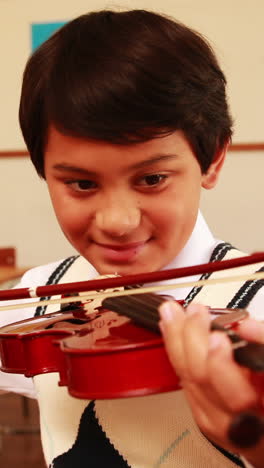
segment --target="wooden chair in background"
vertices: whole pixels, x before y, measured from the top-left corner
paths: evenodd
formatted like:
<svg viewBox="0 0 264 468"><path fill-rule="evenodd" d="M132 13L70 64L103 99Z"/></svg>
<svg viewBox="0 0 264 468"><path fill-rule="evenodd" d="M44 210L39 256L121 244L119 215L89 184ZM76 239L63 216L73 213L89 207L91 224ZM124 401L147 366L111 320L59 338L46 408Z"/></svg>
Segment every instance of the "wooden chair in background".
<svg viewBox="0 0 264 468"><path fill-rule="evenodd" d="M17 267L16 262L16 251L15 247L0 247L0 288L2 283L15 280L20 278L30 267Z"/></svg>

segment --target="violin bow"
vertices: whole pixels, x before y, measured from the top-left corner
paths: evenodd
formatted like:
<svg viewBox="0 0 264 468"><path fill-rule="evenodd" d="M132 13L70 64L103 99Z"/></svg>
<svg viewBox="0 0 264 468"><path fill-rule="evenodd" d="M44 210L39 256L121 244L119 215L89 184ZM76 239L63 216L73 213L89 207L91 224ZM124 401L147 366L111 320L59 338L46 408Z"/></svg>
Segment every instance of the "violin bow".
<svg viewBox="0 0 264 468"><path fill-rule="evenodd" d="M25 288L12 289L4 290L0 290L0 300L9 300L26 299L57 295L68 295L80 292L97 291L99 292L103 289L142 284L187 277L189 276L225 270L258 263L264 262L264 252L258 252L248 255L229 260L225 260L185 267L166 270L115 277L76 282Z"/></svg>
<svg viewBox="0 0 264 468"><path fill-rule="evenodd" d="M64 297L42 300L40 305L44 306L54 304L65 304L76 303L98 298L102 299L119 297L124 296L132 296L133 294L142 295L149 293L172 290L189 287L200 287L206 285L213 285L223 283L264 279L264 271L255 273L240 275L235 276L235 275L219 278L208 279L170 284L166 284L155 286L140 287L137 285L134 289L130 288L122 290L114 289L113 283L108 284L108 288L112 287L113 291L108 291L101 288L95 291L93 289L91 285L99 281L101 286L104 281L108 281L110 278L77 283L76 282L74 288L72 283L62 284L53 286L61 286L62 288L56 288L56 292L51 293L52 286L37 287L38 292L44 288L50 290L49 297L53 294L61 294L66 288L70 290L73 288L74 290L72 294L68 293ZM39 301L34 302L17 304L13 302L11 305L0 306L0 312L15 309L21 309L29 307L34 307L39 305ZM76 287L80 284L85 292L82 294L76 293ZM9 300L13 291L15 292L24 290L7 290L2 292L6 293L10 293ZM119 278L111 278L115 281L117 279L121 280L125 279L124 283L128 282L127 277L121 277ZM40 296L31 295L26 298L42 297L40 292ZM133 275L133 279L140 276L141 275ZM87 285L87 289L83 284Z"/></svg>

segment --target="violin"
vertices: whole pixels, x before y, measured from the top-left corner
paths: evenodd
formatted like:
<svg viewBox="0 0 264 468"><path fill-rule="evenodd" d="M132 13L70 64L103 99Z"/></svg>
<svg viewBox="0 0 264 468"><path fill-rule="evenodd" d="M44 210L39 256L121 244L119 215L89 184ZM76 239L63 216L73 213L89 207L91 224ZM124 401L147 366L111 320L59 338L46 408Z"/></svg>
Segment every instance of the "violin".
<svg viewBox="0 0 264 468"><path fill-rule="evenodd" d="M5 372L23 374L28 377L49 372L59 372L61 385L67 386L70 394L74 397L88 399L100 399L130 397L170 391L181 388L179 380L168 359L159 330L158 322L159 320L158 307L168 297L151 293L105 298L101 305L94 310L88 303L88 316L83 303L69 311L61 311L10 324L0 329L0 352L2 363L1 369ZM242 320L248 316L246 310L210 309L210 313L217 317L212 320L211 329L225 330L237 345L240 341L231 330ZM264 346L254 344L254 349L247 352L244 358L245 347L237 347L234 351L237 360L255 370L259 370L259 361L264 366ZM254 358L258 353L258 361ZM259 352L263 352L260 359Z"/></svg>
<svg viewBox="0 0 264 468"><path fill-rule="evenodd" d="M29 377L46 372L58 372L60 376L60 385L66 385L71 395L78 398L92 399L130 397L181 389L181 385L167 357L158 326L159 316L157 308L167 297L137 290L126 297L118 291L103 300L101 305L94 310L88 302L88 312L82 307L86 300L79 296L76 305L76 297L64 298L74 303L73 308L11 324L0 329L0 354L2 362L2 370L6 372L22 373ZM233 344L235 360L250 369L257 375L257 383L263 392L264 384L264 345L256 343L247 343L236 334L235 329L238 323L249 315L243 310L210 309L210 313L219 316L212 320L211 328L226 332ZM96 280L80 283L80 290L85 291L93 290L95 286L100 289L111 286L115 288L123 284L130 285L153 280L153 276L162 278L186 276L207 270L214 271L218 269L233 268L234 264L257 263L264 260L264 254L255 254L247 257L180 269L151 273L146 280L143 274L117 278L108 278L104 280ZM41 287L41 293L51 295L50 289L72 295L77 285L70 284ZM32 296L32 290L13 290L17 299L20 294ZM6 291L0 291L3 300L9 298ZM41 294L38 290L34 290L33 295Z"/></svg>
<svg viewBox="0 0 264 468"><path fill-rule="evenodd" d="M66 385L70 394L78 398L92 399L97 398L116 398L141 395L171 390L179 388L178 379L168 360L160 334L145 327L139 326L127 317L109 309L103 306L94 311L88 303L88 315L80 303L79 308L74 308L70 311L61 311L22 321L3 327L0 331L0 351L3 371L23 374L29 377L48 372L60 372L60 385ZM157 305L165 300L160 296L152 295ZM155 373L152 369L153 362L155 362ZM158 324L158 314L156 309L157 319Z"/></svg>

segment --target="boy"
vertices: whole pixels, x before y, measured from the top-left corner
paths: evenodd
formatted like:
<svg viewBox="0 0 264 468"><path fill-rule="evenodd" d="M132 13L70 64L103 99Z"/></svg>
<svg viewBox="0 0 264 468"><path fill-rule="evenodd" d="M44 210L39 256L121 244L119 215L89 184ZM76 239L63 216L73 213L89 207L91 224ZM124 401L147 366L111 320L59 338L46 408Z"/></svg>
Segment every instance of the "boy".
<svg viewBox="0 0 264 468"><path fill-rule="evenodd" d="M45 178L59 223L65 235L81 255L35 269L25 275L22 285L76 281L113 273L122 275L202 263L242 255L228 244L215 240L199 212L200 188L211 189L216 184L231 136L231 121L225 95L225 78L211 49L203 38L188 28L168 18L146 11L135 10L121 13L106 11L91 13L76 19L65 26L41 46L29 60L24 74L20 110L20 124L32 160L39 175ZM183 391L145 397L107 401L84 401L71 398L65 389L58 387L58 374L39 375L34 378L34 386L40 409L43 448L47 463L55 468L80 467L144 468L149 467L224 467L245 466L237 451L258 468L262 465L263 442L249 449L239 450L228 440L227 432L234 414L256 406L258 396L242 370L232 361L230 345L221 334L212 334L212 350L208 352L209 332L209 319L204 306L190 305L186 314L176 305L165 303L161 308L161 325L170 358L183 383L188 402ZM259 318L263 303L263 293L258 282L253 295L251 286L236 283L226 287L183 288L174 292L176 299L185 299L186 305L194 300L211 306L248 307L254 317ZM35 392L22 377L3 376L1 387L17 391ZM263 327L256 328L254 321L248 321L241 329L242 334L263 342ZM18 313L20 320L35 314L30 308L23 314ZM52 307L42 308L40 303L36 315L52 311ZM253 271L259 267L253 266L242 271Z"/></svg>

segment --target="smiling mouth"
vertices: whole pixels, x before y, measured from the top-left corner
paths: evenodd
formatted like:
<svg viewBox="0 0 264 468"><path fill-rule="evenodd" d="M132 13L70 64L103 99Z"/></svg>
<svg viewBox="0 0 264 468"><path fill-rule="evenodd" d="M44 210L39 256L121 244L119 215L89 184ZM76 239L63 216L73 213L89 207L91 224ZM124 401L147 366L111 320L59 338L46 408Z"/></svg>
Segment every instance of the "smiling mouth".
<svg viewBox="0 0 264 468"><path fill-rule="evenodd" d="M110 244L94 243L100 250L104 258L109 261L120 262L124 263L125 262L130 262L136 259L138 255L142 252L148 242L149 241L141 241L127 244L123 244L114 245Z"/></svg>
<svg viewBox="0 0 264 468"><path fill-rule="evenodd" d="M97 245L103 248L119 251L123 251L133 249L135 249L146 244L149 241L140 241L136 242L127 244L119 244L115 245L99 243L95 242Z"/></svg>

